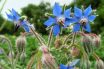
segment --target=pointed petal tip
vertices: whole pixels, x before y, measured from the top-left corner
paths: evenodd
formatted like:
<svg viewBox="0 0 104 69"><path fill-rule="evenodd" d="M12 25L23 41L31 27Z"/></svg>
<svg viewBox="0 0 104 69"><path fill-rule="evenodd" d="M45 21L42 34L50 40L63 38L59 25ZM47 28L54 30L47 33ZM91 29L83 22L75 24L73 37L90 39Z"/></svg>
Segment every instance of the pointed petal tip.
<svg viewBox="0 0 104 69"><path fill-rule="evenodd" d="M60 16L62 12L62 10L61 6L57 3L55 3L53 9L53 15L58 16Z"/></svg>

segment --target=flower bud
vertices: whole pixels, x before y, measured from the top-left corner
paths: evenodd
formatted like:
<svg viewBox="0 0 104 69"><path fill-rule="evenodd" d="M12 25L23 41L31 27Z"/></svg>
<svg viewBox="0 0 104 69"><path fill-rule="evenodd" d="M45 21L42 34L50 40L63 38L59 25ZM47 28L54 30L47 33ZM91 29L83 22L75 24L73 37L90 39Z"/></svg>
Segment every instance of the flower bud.
<svg viewBox="0 0 104 69"><path fill-rule="evenodd" d="M100 59L99 58L96 62L95 68L98 69L104 69L104 62Z"/></svg>
<svg viewBox="0 0 104 69"><path fill-rule="evenodd" d="M14 52L12 51L10 51L8 55L8 58L13 59L14 57Z"/></svg>
<svg viewBox="0 0 104 69"><path fill-rule="evenodd" d="M17 38L16 41L16 46L19 53L23 52L24 48L25 50L26 43L26 39L24 35L23 34Z"/></svg>
<svg viewBox="0 0 104 69"><path fill-rule="evenodd" d="M78 48L74 47L72 47L70 51L71 55L74 57L75 57L79 56L80 52L80 50Z"/></svg>
<svg viewBox="0 0 104 69"><path fill-rule="evenodd" d="M97 49L100 45L101 40L100 37L95 34L93 34L93 46L97 47Z"/></svg>
<svg viewBox="0 0 104 69"><path fill-rule="evenodd" d="M1 48L0 50L0 54L3 54L3 50Z"/></svg>
<svg viewBox="0 0 104 69"><path fill-rule="evenodd" d="M91 36L88 34L83 34L82 39L82 44L87 54L91 53L93 51L92 42L93 44Z"/></svg>
<svg viewBox="0 0 104 69"><path fill-rule="evenodd" d="M55 43L55 48L59 48L62 44L62 43L61 39L58 38L56 39L54 45Z"/></svg>
<svg viewBox="0 0 104 69"><path fill-rule="evenodd" d="M42 63L49 69L56 69L56 64L55 60L51 54L48 50L49 49L45 46L41 46L42 54L43 52L42 59Z"/></svg>
<svg viewBox="0 0 104 69"><path fill-rule="evenodd" d="M20 61L23 63L25 63L26 55L25 51L24 53L23 51L20 56Z"/></svg>

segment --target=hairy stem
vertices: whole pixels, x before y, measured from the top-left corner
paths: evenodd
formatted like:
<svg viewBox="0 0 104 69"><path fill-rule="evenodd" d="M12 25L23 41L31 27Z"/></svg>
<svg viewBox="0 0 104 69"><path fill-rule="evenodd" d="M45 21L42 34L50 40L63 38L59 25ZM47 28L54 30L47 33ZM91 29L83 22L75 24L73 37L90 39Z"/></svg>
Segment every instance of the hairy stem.
<svg viewBox="0 0 104 69"><path fill-rule="evenodd" d="M41 45L45 45L42 41L37 34L33 29L34 28L30 28L33 33L36 37L40 43Z"/></svg>
<svg viewBox="0 0 104 69"><path fill-rule="evenodd" d="M52 39L52 38L53 26L52 27L50 31L48 42L48 45L50 51L50 47Z"/></svg>

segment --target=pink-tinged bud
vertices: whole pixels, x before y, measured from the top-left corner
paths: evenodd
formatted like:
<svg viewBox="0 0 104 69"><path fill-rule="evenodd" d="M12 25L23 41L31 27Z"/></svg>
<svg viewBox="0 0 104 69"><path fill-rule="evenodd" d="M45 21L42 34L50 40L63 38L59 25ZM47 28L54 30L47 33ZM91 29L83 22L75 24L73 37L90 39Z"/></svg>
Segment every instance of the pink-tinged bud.
<svg viewBox="0 0 104 69"><path fill-rule="evenodd" d="M70 52L73 57L75 57L79 56L80 52L80 50L76 47L75 46L71 48Z"/></svg>
<svg viewBox="0 0 104 69"><path fill-rule="evenodd" d="M92 51L93 53L93 48L92 44L93 42L91 36L88 34L84 34L83 32L82 37L82 41L81 41L85 51L86 51L87 54L91 53Z"/></svg>
<svg viewBox="0 0 104 69"><path fill-rule="evenodd" d="M59 47L63 44L62 43L61 39L58 38L56 39L54 45L55 43L55 48L61 48Z"/></svg>
<svg viewBox="0 0 104 69"><path fill-rule="evenodd" d="M91 33L89 34L81 33L82 35L82 43L86 52L88 53L89 51L89 53L94 50L92 49L95 47L99 47L100 45L100 41L101 41L99 36L98 36L95 34Z"/></svg>
<svg viewBox="0 0 104 69"><path fill-rule="evenodd" d="M97 59L99 60L96 60L96 63L95 68L98 69L104 69L104 63L101 59Z"/></svg>
<svg viewBox="0 0 104 69"><path fill-rule="evenodd" d="M9 60L10 59L13 59L14 57L14 52L12 51L10 51L8 55Z"/></svg>
<svg viewBox="0 0 104 69"><path fill-rule="evenodd" d="M26 38L24 34L22 32L22 35L17 38L16 41L16 46L19 53L23 52L24 48L25 50L26 42Z"/></svg>
<svg viewBox="0 0 104 69"><path fill-rule="evenodd" d="M101 40L100 37L95 34L93 34L93 46L97 47L101 46L100 45Z"/></svg>
<svg viewBox="0 0 104 69"><path fill-rule="evenodd" d="M42 54L43 52L42 59L42 63L49 69L56 69L56 64L55 60L51 54L48 50L49 49L45 46L41 46Z"/></svg>

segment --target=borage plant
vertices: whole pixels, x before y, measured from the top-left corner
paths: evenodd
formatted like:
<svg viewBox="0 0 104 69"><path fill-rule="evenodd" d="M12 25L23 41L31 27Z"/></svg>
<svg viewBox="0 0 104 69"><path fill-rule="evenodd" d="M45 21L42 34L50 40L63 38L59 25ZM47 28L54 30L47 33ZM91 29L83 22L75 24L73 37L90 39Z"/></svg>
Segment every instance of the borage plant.
<svg viewBox="0 0 104 69"><path fill-rule="evenodd" d="M20 16L14 9L10 10L10 14L7 13L8 18L15 24L16 28L15 29L15 33L20 26L24 28L25 32L23 33L17 38L16 43L16 47L17 51L15 53L13 50L10 40L3 36L0 36L0 40L1 42L6 41L8 42L8 45L10 50L10 54L8 55L4 52L6 51L2 49L4 48L0 48L0 54L4 54L7 59L8 63L5 67L5 65L1 63L0 64L2 67L0 68L13 69L35 69L93 69L95 66L95 68L100 69L104 69L104 63L96 53L96 48L99 48L100 46L100 37L95 34L91 33L90 22L93 22L96 17L97 16L93 14L93 11L90 4L85 10L80 9L75 6L74 8L74 12L71 12L71 9L66 9L64 5L64 7L62 7L57 3L56 2L53 8L53 14L48 14L49 19L43 24L46 25L48 30L50 31L49 35L48 40L46 40L35 30L33 25L29 23L29 21L26 16ZM39 42L39 48L37 48L36 52L31 57L28 63L26 62L25 61L26 57L26 53L25 48L27 42L26 41L26 37L28 33L32 33L30 34L35 35L35 38L37 38ZM72 31L68 31L72 33L69 33L69 34L65 36L62 34L62 30L73 25ZM96 62L94 67L91 61L90 60L91 56L92 57L94 57L96 61L93 62ZM21 62L22 65L21 65L17 62ZM27 63L27 66L23 66L26 65ZM2 61L4 61L3 58ZM60 36L61 35L63 36Z"/></svg>

